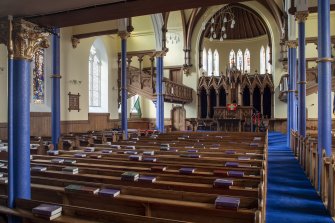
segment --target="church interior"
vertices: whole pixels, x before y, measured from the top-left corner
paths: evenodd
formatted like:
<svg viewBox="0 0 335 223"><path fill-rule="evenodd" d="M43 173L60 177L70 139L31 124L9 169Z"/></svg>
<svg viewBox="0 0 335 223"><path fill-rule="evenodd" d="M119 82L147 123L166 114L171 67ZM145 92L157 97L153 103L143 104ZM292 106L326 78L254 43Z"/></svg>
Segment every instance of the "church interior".
<svg viewBox="0 0 335 223"><path fill-rule="evenodd" d="M335 221L335 156L332 147L335 138L332 128L335 117L335 68L335 0L172 0L166 1L144 0L129 0L33 1L1 0L0 8L0 222L17 223L21 222L98 223L223 223L283 223L287 222L330 223Z"/></svg>

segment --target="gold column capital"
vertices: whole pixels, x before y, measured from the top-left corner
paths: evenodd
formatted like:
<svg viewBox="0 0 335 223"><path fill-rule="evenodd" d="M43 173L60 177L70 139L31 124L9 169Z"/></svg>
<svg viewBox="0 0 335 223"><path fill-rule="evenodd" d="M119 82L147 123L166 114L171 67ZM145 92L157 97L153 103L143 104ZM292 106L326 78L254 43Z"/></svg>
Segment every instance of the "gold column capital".
<svg viewBox="0 0 335 223"><path fill-rule="evenodd" d="M290 41L286 41L286 46L289 48L297 48L298 44L299 43L295 40L288 40Z"/></svg>
<svg viewBox="0 0 335 223"><path fill-rule="evenodd" d="M118 34L119 35L121 39L127 39L130 35L131 34L127 31L119 31Z"/></svg>
<svg viewBox="0 0 335 223"><path fill-rule="evenodd" d="M306 21L309 14L309 12L307 11L299 11L295 13L295 17L296 21L300 22L304 22Z"/></svg>
<svg viewBox="0 0 335 223"><path fill-rule="evenodd" d="M47 38L50 35L46 31L37 25L22 19L13 20L13 53L14 59L23 59L32 60L33 57L36 51L43 48L48 48L50 44Z"/></svg>

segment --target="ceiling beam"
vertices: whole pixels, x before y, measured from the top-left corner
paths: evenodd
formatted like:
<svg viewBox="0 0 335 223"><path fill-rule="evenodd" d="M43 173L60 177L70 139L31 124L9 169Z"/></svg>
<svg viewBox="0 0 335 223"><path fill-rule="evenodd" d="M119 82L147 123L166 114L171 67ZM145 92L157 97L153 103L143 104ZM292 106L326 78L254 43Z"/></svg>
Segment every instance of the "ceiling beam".
<svg viewBox="0 0 335 223"><path fill-rule="evenodd" d="M184 9L203 7L214 5L234 3L248 1L246 0L205 0L207 1L199 0L171 0L167 1L147 0L126 0L128 1L118 3L108 4L80 9L66 11L47 15L42 15L31 17L26 17L26 19L37 24L48 27L66 27L104 21L150 14L166 12ZM265 4L267 0L257 0Z"/></svg>

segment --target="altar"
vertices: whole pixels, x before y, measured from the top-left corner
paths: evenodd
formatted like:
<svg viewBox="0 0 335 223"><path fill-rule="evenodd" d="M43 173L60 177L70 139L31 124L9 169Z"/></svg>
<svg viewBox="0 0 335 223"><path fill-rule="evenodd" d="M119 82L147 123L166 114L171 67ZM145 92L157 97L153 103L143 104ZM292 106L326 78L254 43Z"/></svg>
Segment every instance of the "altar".
<svg viewBox="0 0 335 223"><path fill-rule="evenodd" d="M235 132L248 131L252 131L252 118L253 108L250 106L240 106L236 105L236 107L232 109L231 105L229 106L220 106L214 107L214 112L213 119L217 124L217 131Z"/></svg>

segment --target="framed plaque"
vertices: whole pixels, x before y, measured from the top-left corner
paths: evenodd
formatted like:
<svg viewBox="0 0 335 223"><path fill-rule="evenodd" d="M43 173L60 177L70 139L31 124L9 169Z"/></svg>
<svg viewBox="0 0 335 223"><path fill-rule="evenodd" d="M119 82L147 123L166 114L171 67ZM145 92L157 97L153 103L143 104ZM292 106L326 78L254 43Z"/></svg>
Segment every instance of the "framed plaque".
<svg viewBox="0 0 335 223"><path fill-rule="evenodd" d="M79 100L80 96L79 92L78 94L71 94L71 92L68 93L69 97L69 106L68 110L70 111L73 110L77 110L79 113L80 109L80 102Z"/></svg>

